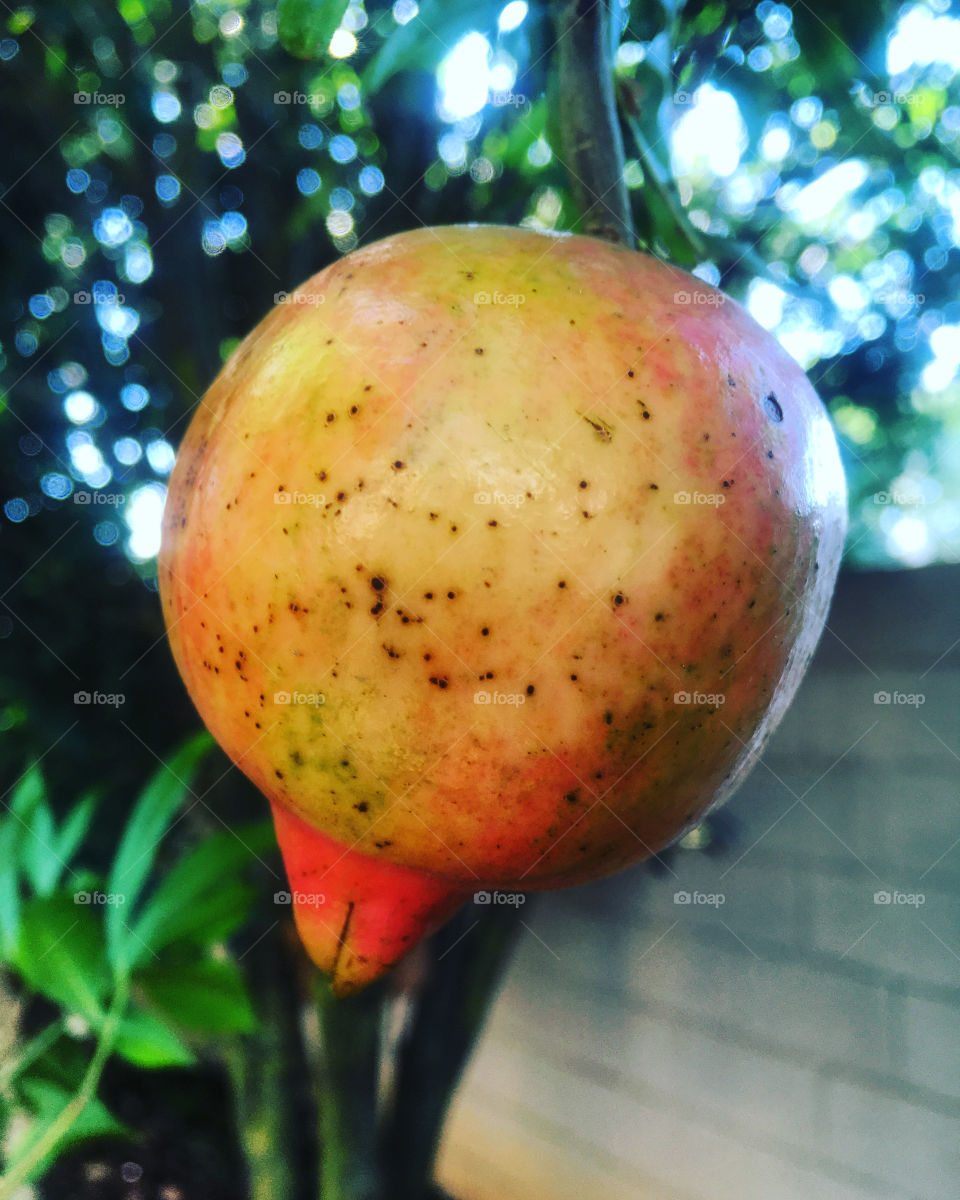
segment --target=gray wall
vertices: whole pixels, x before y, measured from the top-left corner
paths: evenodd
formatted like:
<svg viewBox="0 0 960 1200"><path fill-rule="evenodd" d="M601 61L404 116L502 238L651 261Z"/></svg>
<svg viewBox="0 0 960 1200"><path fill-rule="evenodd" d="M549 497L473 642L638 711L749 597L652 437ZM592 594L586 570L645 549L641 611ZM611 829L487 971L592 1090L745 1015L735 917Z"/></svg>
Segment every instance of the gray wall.
<svg viewBox="0 0 960 1200"><path fill-rule="evenodd" d="M932 568L918 572L845 575L813 667L773 744L725 812L726 833L709 852L677 848L659 873L643 866L602 883L543 898L530 919L508 980L453 1112L442 1156L442 1179L461 1200L868 1200L958 1200L960 1189L960 568ZM675 892L721 894L723 904L675 903ZM924 696L923 704L875 704L876 692ZM913 897L911 902L876 903L877 892Z"/></svg>

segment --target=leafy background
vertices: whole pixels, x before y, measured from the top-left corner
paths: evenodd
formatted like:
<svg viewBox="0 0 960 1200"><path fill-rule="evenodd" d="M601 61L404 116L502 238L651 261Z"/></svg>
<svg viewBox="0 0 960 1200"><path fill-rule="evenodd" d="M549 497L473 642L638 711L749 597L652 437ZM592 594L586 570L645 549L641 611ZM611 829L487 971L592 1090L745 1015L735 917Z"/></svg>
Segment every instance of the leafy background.
<svg viewBox="0 0 960 1200"><path fill-rule="evenodd" d="M0 504L0 764L7 808L0 824L0 935L8 996L0 1086L6 1145L30 1146L88 1077L95 1045L108 1044L100 1100L89 1104L71 1134L148 1138L141 1157L174 1143L185 1166L171 1195L242 1195L240 1146L253 1147L270 1091L250 1057L250 1037L298 971L280 946L272 895L281 879L256 795L202 739L162 638L154 564L166 481L189 414L227 354L281 294L353 246L420 224L481 220L568 230L577 223L558 147L551 11L542 3L443 0L349 3L134 0L52 1L3 9L0 19L0 93L6 118L0 176ZM616 75L634 214L643 245L736 294L810 372L837 425L852 492L847 567L911 567L960 559L960 470L958 249L960 245L960 23L944 0L916 4L679 2L619 5ZM152 1105L131 1103L137 1070L157 1066ZM75 895L124 893L125 904L76 903ZM271 993L257 964L283 960ZM119 698L108 706L76 701L94 691Z"/></svg>

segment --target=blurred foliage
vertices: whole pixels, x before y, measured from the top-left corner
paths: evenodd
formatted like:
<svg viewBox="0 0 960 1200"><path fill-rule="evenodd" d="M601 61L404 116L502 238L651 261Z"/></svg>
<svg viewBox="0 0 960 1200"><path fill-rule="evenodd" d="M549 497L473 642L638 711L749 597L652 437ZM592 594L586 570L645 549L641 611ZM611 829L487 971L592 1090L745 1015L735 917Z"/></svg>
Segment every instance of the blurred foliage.
<svg viewBox="0 0 960 1200"><path fill-rule="evenodd" d="M224 941L246 922L256 893L239 873L273 845L270 821L212 836L183 852L160 874L167 834L182 815L202 759L209 755L213 740L205 733L195 736L161 765L135 802L111 863L103 874L89 868L81 858L99 800L91 795L81 798L58 824L39 764L29 767L13 790L0 829L0 966L27 1037L6 1045L0 1058L0 1127L7 1163L0 1190L4 1198L43 1171L57 1155L79 1139L132 1134L96 1096L101 1076L112 1054L144 1069L191 1066L220 1041L253 1032L257 1021L244 977Z"/></svg>

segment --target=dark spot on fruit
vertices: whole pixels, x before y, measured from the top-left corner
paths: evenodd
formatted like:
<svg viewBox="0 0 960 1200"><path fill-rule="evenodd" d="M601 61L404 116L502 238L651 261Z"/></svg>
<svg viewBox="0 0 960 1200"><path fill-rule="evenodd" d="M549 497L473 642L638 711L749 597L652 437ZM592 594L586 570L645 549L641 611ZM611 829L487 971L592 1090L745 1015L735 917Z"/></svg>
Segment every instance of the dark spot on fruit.
<svg viewBox="0 0 960 1200"><path fill-rule="evenodd" d="M453 591L448 591L447 596L448 599L452 599L455 598L456 593Z"/></svg>
<svg viewBox="0 0 960 1200"><path fill-rule="evenodd" d="M381 591L385 586L385 581L383 577L375 576L371 580L371 586L377 591Z"/></svg>
<svg viewBox="0 0 960 1200"><path fill-rule="evenodd" d="M372 389L372 385L369 384L364 386L364 391L369 391Z"/></svg>
<svg viewBox="0 0 960 1200"><path fill-rule="evenodd" d="M582 515L584 519L590 519L591 515L588 511L584 510L583 509L582 514Z"/></svg>
<svg viewBox="0 0 960 1200"><path fill-rule="evenodd" d="M655 615L655 621L660 622L665 621L665 614L662 612L657 612Z"/></svg>
<svg viewBox="0 0 960 1200"><path fill-rule="evenodd" d="M584 420L592 427L597 437L601 442L608 443L612 441L614 431L612 427L605 422L598 418L593 418L589 416L584 416Z"/></svg>
<svg viewBox="0 0 960 1200"><path fill-rule="evenodd" d="M621 606L625 602L625 598L621 593L617 593L614 597L614 605Z"/></svg>
<svg viewBox="0 0 960 1200"><path fill-rule="evenodd" d="M721 485L725 488L728 488L732 486L735 481L731 479L732 480L723 480Z"/></svg>
<svg viewBox="0 0 960 1200"><path fill-rule="evenodd" d="M401 656L399 652L394 648L386 644L382 644L382 647L391 659L399 659Z"/></svg>
<svg viewBox="0 0 960 1200"><path fill-rule="evenodd" d="M317 477L320 482L326 481L327 477L327 473L325 470L321 470L321 471L317 473Z"/></svg>
<svg viewBox="0 0 960 1200"><path fill-rule="evenodd" d="M354 804L356 811L363 813L367 812L369 807L368 803L364 801Z"/></svg>
<svg viewBox="0 0 960 1200"><path fill-rule="evenodd" d="M335 419L335 414L331 412L326 415L326 421L328 424L333 422Z"/></svg>
<svg viewBox="0 0 960 1200"><path fill-rule="evenodd" d="M727 383L731 388L736 386L734 378L728 374L727 377Z"/></svg>
<svg viewBox="0 0 960 1200"><path fill-rule="evenodd" d="M359 407L356 405L352 405L349 411L351 415L356 415L359 411Z"/></svg>
<svg viewBox="0 0 960 1200"><path fill-rule="evenodd" d="M481 631L482 636L486 636L485 637L489 635L489 628L487 627L483 627Z"/></svg>
<svg viewBox="0 0 960 1200"><path fill-rule="evenodd" d="M491 527L497 527L498 523L496 519L488 521L488 525Z"/></svg>
<svg viewBox="0 0 960 1200"><path fill-rule="evenodd" d="M613 715L611 711L607 711L604 715L604 720L606 724L611 725L613 721Z"/></svg>
<svg viewBox="0 0 960 1200"><path fill-rule="evenodd" d="M378 600L374 606L372 606L370 610L371 614L376 616L380 614L383 609L383 605L382 601Z"/></svg>
<svg viewBox="0 0 960 1200"><path fill-rule="evenodd" d="M452 533L458 532L457 531L458 527L456 524L452 524L450 527Z"/></svg>
<svg viewBox="0 0 960 1200"><path fill-rule="evenodd" d="M432 676L434 677L430 677L430 683L442 689L446 689L448 685L448 681L446 677Z"/></svg>
<svg viewBox="0 0 960 1200"><path fill-rule="evenodd" d="M431 661L432 657L432 655L428 652L424 653L423 657L424 661Z"/></svg>
<svg viewBox="0 0 960 1200"><path fill-rule="evenodd" d="M767 453L767 457L768 459L772 459L774 458L774 454L772 450L768 450Z"/></svg>
<svg viewBox="0 0 960 1200"><path fill-rule="evenodd" d="M429 514L429 520L433 520L437 519L438 515L437 513L431 512Z"/></svg>
<svg viewBox="0 0 960 1200"><path fill-rule="evenodd" d="M284 777L283 772L278 769L275 769L275 774L278 779L283 779Z"/></svg>
<svg viewBox="0 0 960 1200"><path fill-rule="evenodd" d="M303 765L303 759L302 755L299 751L295 750L290 755L290 760L297 766Z"/></svg>
<svg viewBox="0 0 960 1200"><path fill-rule="evenodd" d="M393 464L393 469L398 470L404 469L405 463L401 460L396 460Z"/></svg>
<svg viewBox="0 0 960 1200"><path fill-rule="evenodd" d="M428 593L424 593L424 597L429 600L433 600L433 593L431 592L426 592Z"/></svg>
<svg viewBox="0 0 960 1200"><path fill-rule="evenodd" d="M633 369L629 369L627 373L628 378L633 378L635 373Z"/></svg>
<svg viewBox="0 0 960 1200"><path fill-rule="evenodd" d="M531 696L535 693L535 688L532 684L527 686L526 690L527 696Z"/></svg>
<svg viewBox="0 0 960 1200"><path fill-rule="evenodd" d="M752 609L755 605L756 604L756 600L755 599L751 599L748 604L748 609Z"/></svg>
<svg viewBox="0 0 960 1200"><path fill-rule="evenodd" d="M586 489L588 486L588 482L584 480L580 480L579 487L582 489Z"/></svg>
<svg viewBox="0 0 960 1200"><path fill-rule="evenodd" d="M645 420L650 420L651 414L646 409L642 413L642 418Z"/></svg>
<svg viewBox="0 0 960 1200"><path fill-rule="evenodd" d="M571 681L577 681L578 679L578 675L576 674L571 674L570 677Z"/></svg>
<svg viewBox="0 0 960 1200"><path fill-rule="evenodd" d="M477 356L482 356L484 352L483 348L478 347L474 349Z"/></svg>
<svg viewBox="0 0 960 1200"><path fill-rule="evenodd" d="M770 419L778 423L783 422L783 410L774 393L770 393L763 400L763 407L766 414Z"/></svg>
<svg viewBox="0 0 960 1200"><path fill-rule="evenodd" d="M569 803L573 804L577 803L578 799L578 794L576 790L566 793L564 799Z"/></svg>
<svg viewBox="0 0 960 1200"><path fill-rule="evenodd" d="M656 483L652 483L648 486L650 490L659 490L658 486Z"/></svg>

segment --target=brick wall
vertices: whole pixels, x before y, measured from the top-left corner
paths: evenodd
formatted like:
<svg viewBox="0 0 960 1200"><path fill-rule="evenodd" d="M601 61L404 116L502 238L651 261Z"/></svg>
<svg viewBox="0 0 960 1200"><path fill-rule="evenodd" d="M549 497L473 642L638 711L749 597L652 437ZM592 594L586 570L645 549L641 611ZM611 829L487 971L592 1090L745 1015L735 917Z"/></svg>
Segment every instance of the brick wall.
<svg viewBox="0 0 960 1200"><path fill-rule="evenodd" d="M724 812L709 850L674 849L662 867L642 866L606 882L541 898L452 1113L441 1159L441 1179L460 1200L957 1200L960 1187L960 567L844 576L812 669L773 744ZM877 691L924 696L923 704L874 703ZM723 895L723 904L675 903L676 892ZM876 903L877 892L917 897L913 903Z"/></svg>

